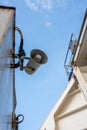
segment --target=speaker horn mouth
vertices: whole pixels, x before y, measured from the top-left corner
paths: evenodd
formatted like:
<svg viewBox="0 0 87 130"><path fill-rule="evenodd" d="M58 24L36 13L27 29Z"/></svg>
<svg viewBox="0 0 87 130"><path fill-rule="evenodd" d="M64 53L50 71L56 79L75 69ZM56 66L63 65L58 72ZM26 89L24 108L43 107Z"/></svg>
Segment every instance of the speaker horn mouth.
<svg viewBox="0 0 87 130"><path fill-rule="evenodd" d="M45 64L47 62L48 58L46 54L41 50L37 49L33 49L30 54L31 56L31 58L33 58L37 55L40 55L41 57L40 64Z"/></svg>

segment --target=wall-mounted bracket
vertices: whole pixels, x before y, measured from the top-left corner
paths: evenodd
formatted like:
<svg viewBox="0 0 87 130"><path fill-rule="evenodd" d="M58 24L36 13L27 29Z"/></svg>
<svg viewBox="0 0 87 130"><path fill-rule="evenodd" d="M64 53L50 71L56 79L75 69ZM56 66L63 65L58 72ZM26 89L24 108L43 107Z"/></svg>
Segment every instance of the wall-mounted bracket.
<svg viewBox="0 0 87 130"><path fill-rule="evenodd" d="M12 129L18 130L18 124L22 123L24 119L24 116L21 114L20 113L17 117L16 115L13 111L12 113L12 118L11 125ZM20 120L20 118L21 118L21 119Z"/></svg>

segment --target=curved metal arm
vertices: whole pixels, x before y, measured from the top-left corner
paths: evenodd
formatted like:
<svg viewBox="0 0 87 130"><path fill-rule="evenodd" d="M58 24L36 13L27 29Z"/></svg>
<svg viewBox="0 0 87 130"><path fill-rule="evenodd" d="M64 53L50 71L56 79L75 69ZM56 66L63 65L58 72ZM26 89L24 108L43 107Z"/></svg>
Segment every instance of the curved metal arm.
<svg viewBox="0 0 87 130"><path fill-rule="evenodd" d="M22 32L20 28L16 26L14 29L18 31L20 33L21 37L21 39L23 39L23 35Z"/></svg>
<svg viewBox="0 0 87 130"><path fill-rule="evenodd" d="M24 119L24 118L23 114L19 114L16 118L15 123L16 121L16 124L22 123ZM21 120L18 119L21 117Z"/></svg>
<svg viewBox="0 0 87 130"><path fill-rule="evenodd" d="M23 35L21 29L19 27L15 27L14 30L17 30L19 33L21 37L20 43L19 50L17 55L15 54L13 54L13 58L17 58L15 56L19 56L17 57L19 59L18 63L14 64L11 64L11 68L16 68L20 66L20 70L23 70L23 65L24 59L21 57L24 57L26 55L24 50L23 47L24 42L23 37Z"/></svg>
<svg viewBox="0 0 87 130"><path fill-rule="evenodd" d="M17 117L16 115L13 111L12 114L11 121L12 119L11 123L12 129L13 129L17 130L14 128L17 128L19 123L22 123L24 119L24 118L23 114L19 114ZM21 119L18 118L22 117L21 118Z"/></svg>
<svg viewBox="0 0 87 130"><path fill-rule="evenodd" d="M21 39L19 49L19 56L25 56L26 55L24 49L23 48L24 40L23 39L23 35L21 29L19 27L15 27L15 31L16 30L20 33Z"/></svg>

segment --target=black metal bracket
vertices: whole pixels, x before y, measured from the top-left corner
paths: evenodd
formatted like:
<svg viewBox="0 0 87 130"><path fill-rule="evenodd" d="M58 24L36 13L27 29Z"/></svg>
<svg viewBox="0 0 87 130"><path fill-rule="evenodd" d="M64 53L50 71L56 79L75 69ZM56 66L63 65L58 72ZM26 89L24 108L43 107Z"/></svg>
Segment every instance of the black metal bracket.
<svg viewBox="0 0 87 130"><path fill-rule="evenodd" d="M20 70L23 70L24 56L25 58L26 54L23 48L24 43L23 36L21 29L19 27L15 27L14 30L17 30L19 33L21 37L20 44L18 52L18 54L15 54L14 50L11 55L12 55L12 58L18 58L19 59L18 63L11 64L10 67L13 68L18 68L20 65Z"/></svg>
<svg viewBox="0 0 87 130"><path fill-rule="evenodd" d="M12 129L18 130L18 125L23 122L24 118L25 117L21 114L20 113L17 117L16 115L13 111L12 113L12 117L11 121L12 119L11 124ZM21 117L21 121L20 119Z"/></svg>
<svg viewBox="0 0 87 130"><path fill-rule="evenodd" d="M73 57L75 56L77 45L77 41L74 34L72 32L70 39L69 44L66 55L65 59L64 64L65 69L68 76L68 79L69 81L74 74L73 73L73 64L72 66Z"/></svg>

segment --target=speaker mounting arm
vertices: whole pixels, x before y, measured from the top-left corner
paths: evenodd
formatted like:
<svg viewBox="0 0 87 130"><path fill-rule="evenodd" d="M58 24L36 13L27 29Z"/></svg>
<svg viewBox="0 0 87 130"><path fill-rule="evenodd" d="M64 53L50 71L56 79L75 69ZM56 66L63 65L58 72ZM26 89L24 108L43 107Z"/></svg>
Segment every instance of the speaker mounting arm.
<svg viewBox="0 0 87 130"><path fill-rule="evenodd" d="M20 65L20 70L23 70L23 66L24 58L21 57L25 57L26 54L23 48L24 42L23 35L21 29L19 27L15 27L14 30L17 30L19 33L21 37L20 44L18 52L18 54L15 54L13 51L12 58L18 58L19 59L18 63L12 64L9 66L12 68L18 68Z"/></svg>
<svg viewBox="0 0 87 130"><path fill-rule="evenodd" d="M23 35L21 29L19 27L15 27L14 30L17 30L19 33L21 37L20 44L18 52L18 54L15 54L15 53L11 48L10 53L11 58L16 59L17 57L18 61L19 62L12 64L10 64L10 68L18 68L19 67L21 71L25 70L25 72L29 74L33 74L39 67L41 65L46 63L48 59L47 55L41 50L37 49L33 49L30 54L30 57L26 57L26 54L23 48L24 40L23 39ZM24 60L28 60L28 62L26 66L24 66Z"/></svg>

